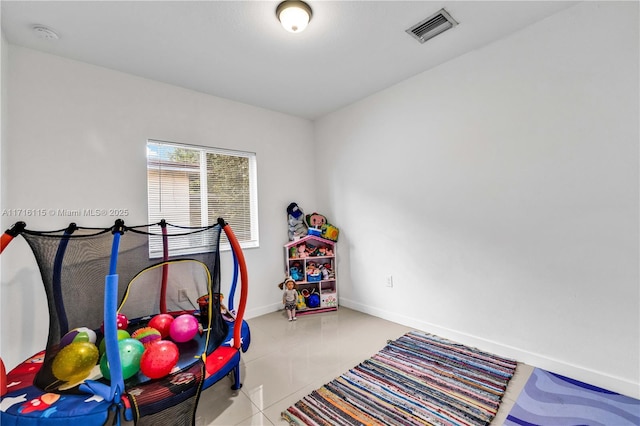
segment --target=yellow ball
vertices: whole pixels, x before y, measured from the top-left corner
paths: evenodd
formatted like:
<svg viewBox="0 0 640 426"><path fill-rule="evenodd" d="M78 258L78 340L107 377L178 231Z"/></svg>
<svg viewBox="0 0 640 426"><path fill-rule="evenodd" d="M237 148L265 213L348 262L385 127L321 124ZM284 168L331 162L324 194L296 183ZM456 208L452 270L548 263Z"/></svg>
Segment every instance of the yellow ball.
<svg viewBox="0 0 640 426"><path fill-rule="evenodd" d="M69 382L78 382L86 378L97 363L99 356L98 348L94 344L87 342L73 342L61 349L56 356L52 365L52 372L57 379Z"/></svg>

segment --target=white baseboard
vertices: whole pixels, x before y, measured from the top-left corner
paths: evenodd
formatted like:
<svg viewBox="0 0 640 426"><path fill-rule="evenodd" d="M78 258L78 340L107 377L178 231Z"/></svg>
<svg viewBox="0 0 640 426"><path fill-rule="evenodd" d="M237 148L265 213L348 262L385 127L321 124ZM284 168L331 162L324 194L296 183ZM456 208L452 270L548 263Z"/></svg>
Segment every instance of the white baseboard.
<svg viewBox="0 0 640 426"><path fill-rule="evenodd" d="M275 312L282 308L282 303L275 303L263 306L245 311L245 319L249 319Z"/></svg>
<svg viewBox="0 0 640 426"><path fill-rule="evenodd" d="M640 383L623 378L613 376L543 355L475 336L427 322L418 319L362 304L345 298L340 298L338 303L342 306L390 321L430 333L473 347L532 366L559 374L615 392L635 398L640 398Z"/></svg>

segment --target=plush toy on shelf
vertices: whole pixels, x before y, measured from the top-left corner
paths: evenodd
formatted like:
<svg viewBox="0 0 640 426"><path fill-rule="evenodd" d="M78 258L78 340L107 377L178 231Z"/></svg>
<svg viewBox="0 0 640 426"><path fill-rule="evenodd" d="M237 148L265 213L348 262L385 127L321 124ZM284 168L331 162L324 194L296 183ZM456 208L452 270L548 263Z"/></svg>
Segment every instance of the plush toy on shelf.
<svg viewBox="0 0 640 426"><path fill-rule="evenodd" d="M308 228L307 234L312 235L319 236L326 239L337 242L339 233L339 229L333 225L329 223L326 217L316 212L305 216L305 222Z"/></svg>
<svg viewBox="0 0 640 426"><path fill-rule="evenodd" d="M309 231L307 232L311 235L315 235L320 236L322 226L327 223L326 217L318 213L315 212L305 216L305 222L308 227ZM317 231L315 232L309 232L310 231Z"/></svg>
<svg viewBox="0 0 640 426"><path fill-rule="evenodd" d="M333 254L333 250L332 250L328 247L319 247L317 250L316 256L323 257L332 256Z"/></svg>
<svg viewBox="0 0 640 426"><path fill-rule="evenodd" d="M331 267L331 264L327 262L328 263L324 263L321 268L327 273L327 278L322 278L325 279L335 279L335 273Z"/></svg>
<svg viewBox="0 0 640 426"><path fill-rule="evenodd" d="M288 226L288 232L289 240L292 241L297 240L304 236L308 234L307 226L304 220L304 213L300 207L294 202L291 202L287 208Z"/></svg>
<svg viewBox="0 0 640 426"><path fill-rule="evenodd" d="M304 274L300 267L293 266L290 268L291 278L292 278L296 281L303 281L304 279Z"/></svg>
<svg viewBox="0 0 640 426"><path fill-rule="evenodd" d="M332 225L327 223L322 226L321 231L321 237L325 238L326 239L338 242L339 229L336 227Z"/></svg>
<svg viewBox="0 0 640 426"><path fill-rule="evenodd" d="M297 302L297 309L300 310L306 309L307 307L306 305L304 296L302 294L298 293Z"/></svg>
<svg viewBox="0 0 640 426"><path fill-rule="evenodd" d="M307 281L312 282L316 282L321 280L321 272L317 265L313 262L309 262L307 265L307 271L306 269L307 277Z"/></svg>
<svg viewBox="0 0 640 426"><path fill-rule="evenodd" d="M329 278L329 272L328 268L324 265L322 265L321 264L320 269L322 275L322 279L324 280L328 280Z"/></svg>

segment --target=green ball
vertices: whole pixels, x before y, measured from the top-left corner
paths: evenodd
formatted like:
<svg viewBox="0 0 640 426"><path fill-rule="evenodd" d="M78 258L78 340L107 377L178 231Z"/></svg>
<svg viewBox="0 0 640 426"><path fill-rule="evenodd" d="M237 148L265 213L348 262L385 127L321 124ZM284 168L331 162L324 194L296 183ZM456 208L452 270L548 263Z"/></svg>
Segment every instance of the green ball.
<svg viewBox="0 0 640 426"><path fill-rule="evenodd" d="M118 329L117 332L117 339L118 341L129 338L132 336L125 330L122 330ZM100 343L99 348L99 353L101 357L105 352L106 348L106 342L104 338Z"/></svg>
<svg viewBox="0 0 640 426"><path fill-rule="evenodd" d="M118 341L119 352L123 378L125 380L136 374L140 368L140 360L144 351L144 345L138 340L131 338L127 338ZM110 370L106 353L104 353L100 359L100 369L102 374L107 380L111 380Z"/></svg>

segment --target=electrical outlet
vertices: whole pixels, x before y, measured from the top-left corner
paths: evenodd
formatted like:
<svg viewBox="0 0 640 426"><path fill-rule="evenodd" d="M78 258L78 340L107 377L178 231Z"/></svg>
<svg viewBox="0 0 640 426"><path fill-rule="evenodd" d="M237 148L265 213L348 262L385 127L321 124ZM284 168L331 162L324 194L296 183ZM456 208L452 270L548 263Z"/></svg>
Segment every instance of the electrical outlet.
<svg viewBox="0 0 640 426"><path fill-rule="evenodd" d="M393 279L392 275L388 275L386 278L386 287L393 287Z"/></svg>
<svg viewBox="0 0 640 426"><path fill-rule="evenodd" d="M185 302L189 300L187 292L187 290L183 288L178 290L178 301L181 302Z"/></svg>

